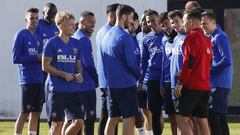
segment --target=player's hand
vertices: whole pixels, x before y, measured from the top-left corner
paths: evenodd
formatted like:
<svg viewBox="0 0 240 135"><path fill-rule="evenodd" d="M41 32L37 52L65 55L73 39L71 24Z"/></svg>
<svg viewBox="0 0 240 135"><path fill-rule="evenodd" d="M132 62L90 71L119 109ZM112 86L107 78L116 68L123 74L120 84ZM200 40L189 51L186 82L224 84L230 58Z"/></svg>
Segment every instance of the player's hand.
<svg viewBox="0 0 240 135"><path fill-rule="evenodd" d="M180 97L181 96L181 92L183 85L178 84L175 86L174 93L174 94L176 97Z"/></svg>
<svg viewBox="0 0 240 135"><path fill-rule="evenodd" d="M165 93L165 89L163 87L160 92L160 93L164 98Z"/></svg>
<svg viewBox="0 0 240 135"><path fill-rule="evenodd" d="M176 75L178 78L181 74L181 71L180 71L176 73Z"/></svg>
<svg viewBox="0 0 240 135"><path fill-rule="evenodd" d="M82 83L83 81L83 76L79 73L77 74L75 74L75 79L78 83Z"/></svg>
<svg viewBox="0 0 240 135"><path fill-rule="evenodd" d="M142 84L138 82L137 83L137 90L142 90Z"/></svg>
<svg viewBox="0 0 240 135"><path fill-rule="evenodd" d="M75 79L74 75L71 73L66 73L65 71L64 75L64 79L68 82L69 82Z"/></svg>
<svg viewBox="0 0 240 135"><path fill-rule="evenodd" d="M38 61L42 61L42 54L38 54L37 57Z"/></svg>

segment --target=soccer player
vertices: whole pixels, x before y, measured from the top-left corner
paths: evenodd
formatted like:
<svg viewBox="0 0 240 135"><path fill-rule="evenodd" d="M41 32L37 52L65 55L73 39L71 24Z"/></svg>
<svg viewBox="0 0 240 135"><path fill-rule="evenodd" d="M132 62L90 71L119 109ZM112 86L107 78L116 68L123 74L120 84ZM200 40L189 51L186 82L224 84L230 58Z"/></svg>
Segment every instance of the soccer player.
<svg viewBox="0 0 240 135"><path fill-rule="evenodd" d="M139 32L141 28L140 27L139 22L139 18L137 13L135 12L133 16L133 23L130 24L128 28L128 30L131 35L133 39L134 47L134 53L136 57L136 60L139 70L140 73L140 67L141 53L140 49L136 36ZM135 117L135 126L137 130L137 135L145 135L144 124L143 126L144 120L143 115L140 108L139 107L137 115ZM137 88L137 93L139 98L139 96L139 92L141 90ZM141 101L140 100L138 97L138 105Z"/></svg>
<svg viewBox="0 0 240 135"><path fill-rule="evenodd" d="M141 84L143 81L146 81L147 87L148 103L148 107L152 114L152 123L153 133L157 135L160 135L162 132L160 117L161 118L163 100L162 96L160 92L160 84L162 84L162 63L164 56L164 49L162 41L164 34L161 27L159 15L156 11L149 9L146 14L146 19L148 27L150 28L152 32L151 32L145 36L143 40L142 53L141 63L142 77L140 81Z"/></svg>
<svg viewBox="0 0 240 135"><path fill-rule="evenodd" d="M115 25L116 19L116 10L119 4L117 3L113 3L115 4L108 5L106 9L107 19L107 23L100 28L97 33L96 37L97 55L97 63L99 86L102 93L101 98L102 103L101 108L101 113L98 130L98 135L104 135L104 131L108 117L107 106L107 87L106 78L104 74L103 67L102 58L100 54L100 45L102 42L104 35ZM116 126L115 135L117 135L117 128Z"/></svg>
<svg viewBox="0 0 240 135"><path fill-rule="evenodd" d="M94 133L94 123L96 119L96 89L94 89L98 87L98 78L92 54L93 54L92 50L92 46L90 38L92 34L94 31L95 24L96 22L94 14L90 11L83 11L80 15L79 25L78 27L79 29L74 33L73 38L74 38L80 41L79 47L78 47L80 52L82 64L82 74L84 78L84 82L81 84L79 84L79 88L81 92L83 98L84 108L84 131L85 135L93 135Z"/></svg>
<svg viewBox="0 0 240 135"><path fill-rule="evenodd" d="M127 28L133 20L134 9L127 5L119 5L116 11L116 22L115 26L110 29L105 35L103 39L102 44L100 44L103 67L106 76L108 91L109 98L108 102L109 108L108 109L109 116L105 130L105 134L109 135L113 135L115 131L116 124L118 123L120 117L122 116L123 120L123 132L122 130L123 135L134 135L134 121L135 123L134 117L137 112L137 104L136 81L140 75L137 65L134 50L133 40L130 34L125 31L124 28Z"/></svg>
<svg viewBox="0 0 240 135"><path fill-rule="evenodd" d="M189 122L191 118L191 116L196 118L197 125L199 126L199 134L210 135L207 119L208 109L208 104L210 88L210 69L212 57L212 48L211 43L207 37L204 34L200 27L201 21L201 12L198 10L194 10L184 14L183 19L183 25L187 35L184 41L184 58L182 70L178 73L177 73L179 81L175 87L174 93L179 99L179 104L176 110L176 112L180 115L179 118L180 123L178 123L180 127L181 134L188 135L192 135L193 131Z"/></svg>
<svg viewBox="0 0 240 135"><path fill-rule="evenodd" d="M52 3L48 3L44 6L43 11L43 15L41 19L39 19L38 27L37 27L36 31L41 37L43 41L42 41L44 46L46 42L49 38L56 36L58 33L58 29L55 23L55 19L54 21L57 11L57 7ZM47 116L49 115L49 111L48 104L47 105L49 91L46 85L45 89L43 86L43 89L45 90L45 94L46 112ZM45 71L43 74L43 84L44 84L47 77L47 73ZM48 120L49 128L51 127L51 121ZM47 85L49 84L47 83L45 84ZM38 129L39 131L39 128Z"/></svg>
<svg viewBox="0 0 240 135"><path fill-rule="evenodd" d="M143 113L144 117L144 123L145 131L146 135L153 135L152 126L152 118L150 110L147 107L147 93L146 84L141 84L139 81L138 83L138 90L139 106L141 109ZM147 35L151 30L147 25L146 18L146 14L147 10L145 10L141 17L140 25L141 27L141 32L137 34L136 38L137 38L138 43L140 47L140 52L143 44L143 40L146 34Z"/></svg>
<svg viewBox="0 0 240 135"><path fill-rule="evenodd" d="M21 29L15 36L14 40L13 55L13 63L18 64L20 87L21 85L21 111L19 115L15 124L15 128L14 135L21 135L23 130L24 124L29 115L28 131L28 135L37 135L37 129L38 121L42 109L43 89L42 91L43 76L41 68L41 62L42 44L40 36L35 32L38 22L38 15L39 9L31 7L26 10L25 16L26 28Z"/></svg>
<svg viewBox="0 0 240 135"><path fill-rule="evenodd" d="M160 20L162 28L164 32L163 43L165 51L164 53L165 59L164 57L163 70L163 79L164 83L163 85L162 94L164 98L164 105L165 113L168 114L170 120L172 133L173 135L177 135L177 126L175 113L175 109L173 104L172 95L171 85L170 70L170 61L172 58L172 50L174 39L177 34L175 30L173 28L168 17L168 13L166 12L164 12L160 14Z"/></svg>
<svg viewBox="0 0 240 135"><path fill-rule="evenodd" d="M50 91L49 96L50 113L49 118L52 122L49 134L54 135L60 135L64 120L64 111L72 120L70 126L66 130L65 134L68 135L76 134L83 125L83 109L82 111L83 104L81 100L81 94L78 89L77 84L83 82L83 78L81 74L81 69L80 54L78 48L79 44L78 40L71 37L75 31L75 17L69 12L65 11L61 11L56 14L55 21L57 26L60 31L58 35L52 38L47 41L43 51L43 62L42 67L43 71L48 72L49 83L49 87L48 85Z"/></svg>
<svg viewBox="0 0 240 135"><path fill-rule="evenodd" d="M230 91L232 87L232 82L233 66L232 57L231 44L228 37L226 33L221 30L220 26L218 26L217 27L215 14L211 12L206 12L202 13L202 18L201 23L204 30L210 37L212 43L213 53L213 59L211 67L211 93L209 109L209 113L208 120L210 125L211 133L213 135L229 135L229 129L226 118L227 110L228 96Z"/></svg>

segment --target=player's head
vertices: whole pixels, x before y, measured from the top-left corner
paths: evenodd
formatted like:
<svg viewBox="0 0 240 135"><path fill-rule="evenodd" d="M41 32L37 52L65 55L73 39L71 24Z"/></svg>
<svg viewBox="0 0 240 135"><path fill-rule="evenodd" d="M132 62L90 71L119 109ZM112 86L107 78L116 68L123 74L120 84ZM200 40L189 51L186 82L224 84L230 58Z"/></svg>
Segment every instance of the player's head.
<svg viewBox="0 0 240 135"><path fill-rule="evenodd" d="M129 25L128 29L130 33L135 33L138 34L136 33L139 27L139 17L137 13L135 12L134 11L133 22Z"/></svg>
<svg viewBox="0 0 240 135"><path fill-rule="evenodd" d="M79 27L79 28L84 30L88 35L90 37L94 31L96 20L93 12L89 11L84 11L80 14Z"/></svg>
<svg viewBox="0 0 240 135"><path fill-rule="evenodd" d="M206 32L204 33L211 34L215 31L216 27L216 17L214 13L212 12L204 12L200 15L202 15L201 21L201 25L202 29Z"/></svg>
<svg viewBox="0 0 240 135"><path fill-rule="evenodd" d="M120 22L120 21L124 23L124 28L128 28L129 24L133 22L133 16L135 11L131 6L127 5L125 5L119 4L117 9L116 12L117 21Z"/></svg>
<svg viewBox="0 0 240 135"><path fill-rule="evenodd" d="M174 11L170 11L168 14L168 18L170 19L171 24L177 33L181 33L179 32L183 31L184 27L183 29L183 13L182 15L181 11L177 10L172 10Z"/></svg>
<svg viewBox="0 0 240 135"><path fill-rule="evenodd" d="M163 30L166 34L166 35L170 35L173 31L173 28L167 15L169 14L167 12L163 12L161 13L160 14L160 18L161 26Z"/></svg>
<svg viewBox="0 0 240 135"><path fill-rule="evenodd" d="M55 19L56 24L60 32L61 35L61 33L67 36L72 36L74 34L75 30L75 18L73 14L67 11L61 11L57 13Z"/></svg>
<svg viewBox="0 0 240 135"><path fill-rule="evenodd" d="M185 13L183 17L183 25L186 32L188 32L195 28L196 28L200 27L201 21L201 12L198 10L192 10L192 11Z"/></svg>
<svg viewBox="0 0 240 135"><path fill-rule="evenodd" d="M106 13L108 17L108 23L112 24L113 26L115 24L116 20L116 11L119 4L117 3L113 3L115 4L111 4L106 7Z"/></svg>
<svg viewBox="0 0 240 135"><path fill-rule="evenodd" d="M54 23L54 21L57 11L57 6L56 8L55 4L51 3L47 3L44 7L43 11L43 15L44 21L45 19L48 23L52 24L50 23Z"/></svg>
<svg viewBox="0 0 240 135"><path fill-rule="evenodd" d="M38 17L39 10L37 8L31 7L27 9L25 15L25 21L28 29L30 29L34 30L37 26L38 22L38 19L39 15Z"/></svg>
<svg viewBox="0 0 240 135"><path fill-rule="evenodd" d="M197 9L202 9L202 8L198 2L196 1L188 1L185 5L185 12L191 12L189 11L199 8Z"/></svg>
<svg viewBox="0 0 240 135"><path fill-rule="evenodd" d="M145 10L141 17L140 24L142 32L146 34L150 32L151 30L147 25L146 16L146 12L149 10Z"/></svg>
<svg viewBox="0 0 240 135"><path fill-rule="evenodd" d="M161 25L160 18L158 12L154 10L150 9L146 12L146 18L147 24L150 29L156 33L158 33L162 30Z"/></svg>

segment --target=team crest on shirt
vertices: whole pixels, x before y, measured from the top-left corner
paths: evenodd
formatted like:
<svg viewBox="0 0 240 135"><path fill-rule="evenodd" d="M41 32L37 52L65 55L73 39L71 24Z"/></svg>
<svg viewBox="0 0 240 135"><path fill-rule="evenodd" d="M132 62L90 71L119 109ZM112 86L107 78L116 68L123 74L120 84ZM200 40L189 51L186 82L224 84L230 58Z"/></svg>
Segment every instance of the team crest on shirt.
<svg viewBox="0 0 240 135"><path fill-rule="evenodd" d="M43 33L43 37L46 37L46 35L47 34Z"/></svg>
<svg viewBox="0 0 240 135"><path fill-rule="evenodd" d="M206 51L208 55L209 54L211 53L211 52L209 48L207 47Z"/></svg>
<svg viewBox="0 0 240 135"><path fill-rule="evenodd" d="M28 45L31 45L31 42L29 40Z"/></svg>
<svg viewBox="0 0 240 135"><path fill-rule="evenodd" d="M77 54L78 51L77 48L73 48L73 53L76 54Z"/></svg>

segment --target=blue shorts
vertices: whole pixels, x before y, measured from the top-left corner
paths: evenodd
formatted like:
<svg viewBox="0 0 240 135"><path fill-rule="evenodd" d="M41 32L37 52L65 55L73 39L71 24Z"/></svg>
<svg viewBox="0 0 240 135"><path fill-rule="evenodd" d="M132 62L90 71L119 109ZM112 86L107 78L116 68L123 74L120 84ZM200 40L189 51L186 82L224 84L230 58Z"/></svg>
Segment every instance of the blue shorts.
<svg viewBox="0 0 240 135"><path fill-rule="evenodd" d="M121 117L126 118L131 117L136 115L138 111L137 102L137 97L136 86L132 86L134 87L122 88L110 88L108 91L109 98L108 101L108 112L110 117L118 117L123 116Z"/></svg>
<svg viewBox="0 0 240 135"><path fill-rule="evenodd" d="M160 113L162 112L163 98L160 92L160 80L148 80L147 83L147 87L148 103L148 107L150 111L156 113Z"/></svg>
<svg viewBox="0 0 240 135"><path fill-rule="evenodd" d="M42 110L43 96L42 84L24 84L22 85L21 86L21 112L29 113L30 112L41 112Z"/></svg>
<svg viewBox="0 0 240 135"><path fill-rule="evenodd" d="M212 89L210 94L209 105L209 111L215 112L223 114L226 114L227 112L228 94L229 96L230 89L226 88L222 88L219 87Z"/></svg>
<svg viewBox="0 0 240 135"><path fill-rule="evenodd" d="M164 98L164 105L163 103L164 109L166 114L174 114L176 113L175 110L172 98L172 95L171 82L164 82L164 95L163 100Z"/></svg>
<svg viewBox="0 0 240 135"><path fill-rule="evenodd" d="M81 92L83 98L84 112L84 120L89 119L96 119L96 91L94 90L89 90L91 91L87 91ZM94 115L90 115L91 110L92 111L94 112Z"/></svg>
<svg viewBox="0 0 240 135"><path fill-rule="evenodd" d="M64 110L68 119L83 119L83 114L84 108L82 100L82 96L80 92L51 92L50 94L49 92L49 97L48 99L50 112L49 117L48 115L50 121L64 121L64 115L65 117Z"/></svg>

